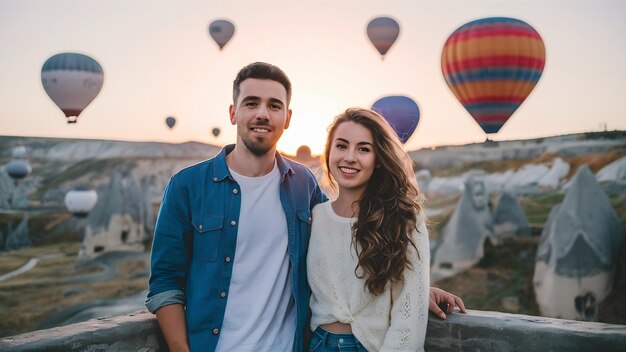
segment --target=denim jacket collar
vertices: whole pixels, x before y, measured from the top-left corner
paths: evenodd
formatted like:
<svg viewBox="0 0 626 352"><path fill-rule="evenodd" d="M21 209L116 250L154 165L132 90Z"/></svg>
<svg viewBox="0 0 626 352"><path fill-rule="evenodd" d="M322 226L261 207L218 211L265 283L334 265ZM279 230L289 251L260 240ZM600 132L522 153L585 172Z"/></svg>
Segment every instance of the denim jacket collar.
<svg viewBox="0 0 626 352"><path fill-rule="evenodd" d="M234 144L224 146L215 158L214 175L213 182L223 181L226 177L233 179L229 169L226 162L226 155L233 151L235 146ZM284 180L287 174L294 175L295 173L291 166L283 158L277 151L275 155L277 162L278 167L281 173L281 180Z"/></svg>

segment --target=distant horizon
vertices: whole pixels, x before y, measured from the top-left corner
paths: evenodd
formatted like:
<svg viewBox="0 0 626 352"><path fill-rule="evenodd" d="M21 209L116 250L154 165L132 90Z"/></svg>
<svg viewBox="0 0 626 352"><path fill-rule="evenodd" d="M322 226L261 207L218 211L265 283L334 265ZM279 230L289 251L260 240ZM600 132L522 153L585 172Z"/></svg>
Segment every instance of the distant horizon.
<svg viewBox="0 0 626 352"><path fill-rule="evenodd" d="M0 138L33 138L65 140L105 141L118 142L141 143L154 143L174 145L180 145L188 143L197 143L210 146L221 149L226 145L235 143L229 143L222 145L212 144L204 141L190 140L182 142L175 142L151 140L131 140L113 139L91 138L73 138L65 137L43 136L34 136L10 135L0 134ZM613 130L593 131L567 133L548 136L541 136L530 138L526 138L503 140L492 140L492 142L499 143L526 141L567 136L593 133L596 134L620 132L626 132L626 129L617 129ZM412 150L407 150L407 152L414 152L422 150L434 150L439 148L452 147L458 147L472 145L484 144L487 140L480 142L473 142L462 144L455 144L439 145L432 147L424 147ZM285 155L296 156L296 151L293 154L277 148L278 152ZM300 147L305 146L309 147L312 151L311 155L314 157L319 157L324 153L314 153L309 145L301 145Z"/></svg>

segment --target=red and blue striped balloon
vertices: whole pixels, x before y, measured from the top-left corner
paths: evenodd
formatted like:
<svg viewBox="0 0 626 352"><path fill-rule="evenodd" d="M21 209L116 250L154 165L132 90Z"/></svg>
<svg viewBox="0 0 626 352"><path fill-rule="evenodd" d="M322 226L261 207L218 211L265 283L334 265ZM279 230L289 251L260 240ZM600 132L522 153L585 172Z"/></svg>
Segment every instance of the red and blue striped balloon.
<svg viewBox="0 0 626 352"><path fill-rule="evenodd" d="M535 29L525 22L514 18L494 17L476 20L465 24L453 32L445 42L442 53L441 64L444 78L453 93L486 134L497 133L532 91L539 80L544 69L546 52L543 40Z"/></svg>

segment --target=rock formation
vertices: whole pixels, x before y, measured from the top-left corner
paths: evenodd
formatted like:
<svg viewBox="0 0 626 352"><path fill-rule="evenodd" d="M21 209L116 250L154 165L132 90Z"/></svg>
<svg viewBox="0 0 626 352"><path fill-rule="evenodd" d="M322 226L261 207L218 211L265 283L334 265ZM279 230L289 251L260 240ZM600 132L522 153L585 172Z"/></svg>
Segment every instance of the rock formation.
<svg viewBox="0 0 626 352"><path fill-rule="evenodd" d="M559 187L560 182L569 172L570 168L569 164L564 161L560 158L555 158L550 169L538 182L539 186L545 189L555 189Z"/></svg>
<svg viewBox="0 0 626 352"><path fill-rule="evenodd" d="M530 227L526 216L516 196L509 192L503 192L496 207L494 215L494 240L495 244L501 244L507 239L516 236L530 236Z"/></svg>
<svg viewBox="0 0 626 352"><path fill-rule="evenodd" d="M129 177L123 180L119 173L113 172L108 185L105 189L100 191L98 200L87 219L87 226L77 260L78 264L87 261L109 251L144 251L144 242L151 234L145 230L149 227L148 223L153 221L152 208L147 206L150 202L150 196L135 177Z"/></svg>
<svg viewBox="0 0 626 352"><path fill-rule="evenodd" d="M428 194L429 192L429 186L432 179L432 177L431 172L427 169L422 169L415 172L415 176L420 190L423 194Z"/></svg>
<svg viewBox="0 0 626 352"><path fill-rule="evenodd" d="M6 241L5 246L5 250L13 250L31 246L32 244L28 231L28 216L24 216L24 217L20 223L14 231L9 230Z"/></svg>
<svg viewBox="0 0 626 352"><path fill-rule="evenodd" d="M483 257L483 247L486 238L492 235L492 218L488 203L488 196L485 191L485 185L482 177L474 176L466 181L464 192L447 224L444 229L438 244L434 250L433 257L433 264L430 277L435 281L455 274L471 267Z"/></svg>
<svg viewBox="0 0 626 352"><path fill-rule="evenodd" d="M618 218L606 195L587 166L583 165L576 173L561 204L553 208L542 233L537 253L533 282L538 304L542 315L567 319L595 320L597 306L612 291L613 275L619 249L623 240L623 231Z"/></svg>
<svg viewBox="0 0 626 352"><path fill-rule="evenodd" d="M601 183L608 182L613 182L622 183L626 184L626 156L617 160L606 166L597 172L596 177L597 181Z"/></svg>
<svg viewBox="0 0 626 352"><path fill-rule="evenodd" d="M15 186L13 180L8 176L6 172L2 169L0 172L0 209L11 209L11 202L12 196Z"/></svg>

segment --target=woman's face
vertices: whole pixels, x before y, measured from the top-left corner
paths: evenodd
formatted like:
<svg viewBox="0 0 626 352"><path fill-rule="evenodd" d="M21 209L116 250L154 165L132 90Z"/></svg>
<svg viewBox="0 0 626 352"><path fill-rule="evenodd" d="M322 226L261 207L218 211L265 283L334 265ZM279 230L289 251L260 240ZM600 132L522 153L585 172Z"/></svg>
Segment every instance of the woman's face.
<svg viewBox="0 0 626 352"><path fill-rule="evenodd" d="M376 159L374 151L374 143L372 133L365 126L350 121L339 124L336 128L330 144L329 161L329 171L336 182L340 193L348 191L362 193L373 173L375 167Z"/></svg>

